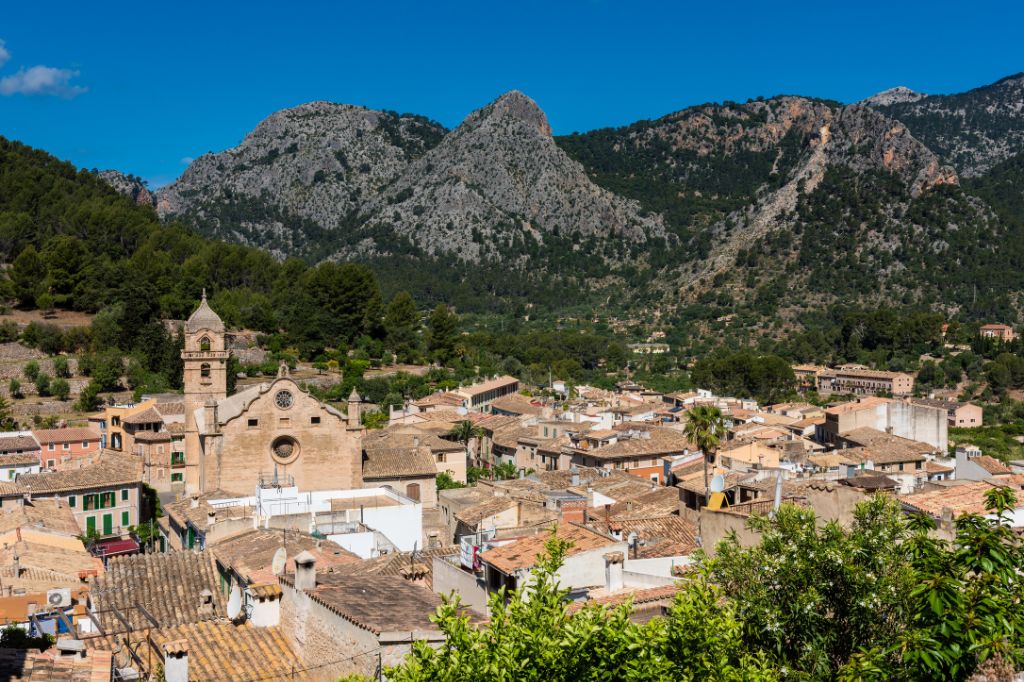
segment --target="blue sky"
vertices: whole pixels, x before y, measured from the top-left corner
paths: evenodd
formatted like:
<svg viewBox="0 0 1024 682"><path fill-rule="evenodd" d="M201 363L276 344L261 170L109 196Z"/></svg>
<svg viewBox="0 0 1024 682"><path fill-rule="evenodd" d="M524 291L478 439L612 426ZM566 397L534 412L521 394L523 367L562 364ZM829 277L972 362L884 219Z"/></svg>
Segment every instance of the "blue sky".
<svg viewBox="0 0 1024 682"><path fill-rule="evenodd" d="M189 158L233 146L263 118L277 109L319 99L420 113L453 127L468 113L510 89L522 89L544 108L557 134L653 118L695 103L790 93L853 101L897 84L932 93L963 91L1024 70L1020 31L1024 23L1024 3L864 2L859 3L677 2L583 0L564 2L258 2L32 2L11 0L0 13L0 135L24 141L84 167L117 168L161 185L179 175Z"/></svg>

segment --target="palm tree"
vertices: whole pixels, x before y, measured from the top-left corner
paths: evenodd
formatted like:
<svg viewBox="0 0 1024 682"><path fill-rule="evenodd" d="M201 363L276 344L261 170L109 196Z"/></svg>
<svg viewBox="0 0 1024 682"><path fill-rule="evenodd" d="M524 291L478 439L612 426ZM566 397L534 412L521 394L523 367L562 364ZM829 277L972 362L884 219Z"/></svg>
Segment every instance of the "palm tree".
<svg viewBox="0 0 1024 682"><path fill-rule="evenodd" d="M448 434L452 438L466 447L467 453L471 452L469 446L470 442L484 437L485 433L481 428L475 425L472 421L467 419L454 424Z"/></svg>
<svg viewBox="0 0 1024 682"><path fill-rule="evenodd" d="M690 410L688 414L684 432L688 440L699 448L703 454L704 466L704 481L705 495L704 502L707 506L709 497L708 462L714 463L715 453L719 445L726 435L725 421L720 408L708 405L699 405Z"/></svg>

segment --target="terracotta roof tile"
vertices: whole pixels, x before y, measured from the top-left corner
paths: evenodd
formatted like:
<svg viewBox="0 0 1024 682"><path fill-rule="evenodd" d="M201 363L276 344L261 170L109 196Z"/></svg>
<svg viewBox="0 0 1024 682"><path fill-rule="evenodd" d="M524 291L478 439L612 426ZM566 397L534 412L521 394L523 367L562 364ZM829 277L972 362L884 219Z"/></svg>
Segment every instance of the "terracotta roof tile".
<svg viewBox="0 0 1024 682"><path fill-rule="evenodd" d="M545 544L550 538L550 534L542 533L488 550L480 555L481 559L506 574L510 574L517 570L530 569L536 564L537 556L543 552ZM560 539L572 542L572 546L565 555L570 556L592 550L606 548L618 543L614 540L593 530L572 524L558 524L556 528L556 536Z"/></svg>
<svg viewBox="0 0 1024 682"><path fill-rule="evenodd" d="M114 614L102 612L116 606L136 627L146 627L148 622L134 606L139 605L147 609L163 628L213 619L224 615L226 606L219 585L219 579L211 554L189 551L181 551L162 554L142 554L112 558L109 562L106 573L97 580L92 596L105 631L116 627ZM205 589L212 593L211 603L206 607L202 594Z"/></svg>
<svg viewBox="0 0 1024 682"><path fill-rule="evenodd" d="M97 441L100 439L99 433L94 429L86 427L69 427L69 428L33 430L33 435L40 444L72 442Z"/></svg>
<svg viewBox="0 0 1024 682"><path fill-rule="evenodd" d="M271 580L273 558L278 549L285 546L287 554L286 570L294 571L294 557L303 551L309 551L316 558L318 571L334 565L361 561L360 557L332 541L319 539L305 533L288 532L286 539L282 532L277 530L262 529L249 531L214 543L207 549L221 564L232 569L248 580Z"/></svg>
<svg viewBox="0 0 1024 682"><path fill-rule="evenodd" d="M364 480L373 480L418 477L431 477L436 476L437 472L434 456L428 447L422 446L410 449L398 448L365 449L363 459L362 476Z"/></svg>
<svg viewBox="0 0 1024 682"><path fill-rule="evenodd" d="M24 489L36 493L46 493L70 491L95 488L108 488L142 482L141 460L131 456L107 451L103 453L96 463L76 469L22 475L18 480L18 485Z"/></svg>

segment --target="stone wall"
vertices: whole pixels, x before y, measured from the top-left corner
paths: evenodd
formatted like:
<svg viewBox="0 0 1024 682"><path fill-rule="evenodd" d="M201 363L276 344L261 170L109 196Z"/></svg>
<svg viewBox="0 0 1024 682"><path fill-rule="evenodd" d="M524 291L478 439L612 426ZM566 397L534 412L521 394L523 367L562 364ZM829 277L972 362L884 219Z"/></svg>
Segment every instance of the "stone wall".
<svg viewBox="0 0 1024 682"><path fill-rule="evenodd" d="M373 677L378 665L379 645L377 638L371 632L357 627L340 616L330 611L303 592L296 590L290 585L282 580L281 627L304 665L315 678L323 680L336 680L344 675L357 674Z"/></svg>

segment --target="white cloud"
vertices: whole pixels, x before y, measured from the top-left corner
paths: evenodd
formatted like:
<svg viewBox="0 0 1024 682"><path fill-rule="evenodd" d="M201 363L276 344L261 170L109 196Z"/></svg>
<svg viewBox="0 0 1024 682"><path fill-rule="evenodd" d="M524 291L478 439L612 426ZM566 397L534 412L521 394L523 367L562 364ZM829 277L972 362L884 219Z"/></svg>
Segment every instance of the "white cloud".
<svg viewBox="0 0 1024 682"><path fill-rule="evenodd" d="M6 49L4 40L0 40L0 67L7 63L11 57L10 52Z"/></svg>
<svg viewBox="0 0 1024 682"><path fill-rule="evenodd" d="M185 156L180 159L180 163L184 165L190 165L194 160L194 158L189 156Z"/></svg>
<svg viewBox="0 0 1024 682"><path fill-rule="evenodd" d="M86 92L88 88L70 83L71 79L78 75L77 71L38 65L27 69L22 68L15 74L0 78L0 95L7 96L18 94L27 95L47 95L71 98Z"/></svg>

